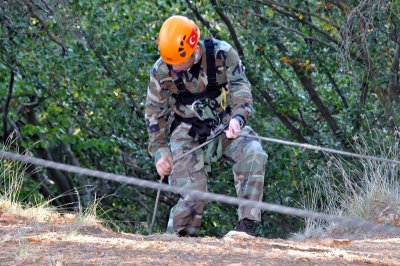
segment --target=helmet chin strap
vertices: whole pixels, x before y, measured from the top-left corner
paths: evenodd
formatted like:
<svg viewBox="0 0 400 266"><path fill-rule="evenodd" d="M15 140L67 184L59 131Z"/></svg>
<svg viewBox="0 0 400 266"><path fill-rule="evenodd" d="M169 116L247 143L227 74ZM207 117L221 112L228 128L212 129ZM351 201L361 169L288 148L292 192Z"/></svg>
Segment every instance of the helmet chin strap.
<svg viewBox="0 0 400 266"><path fill-rule="evenodd" d="M191 67L196 64L201 60L201 56L200 56L202 52L202 51L201 47L197 48L196 48L194 52L191 56L190 59L193 58L193 64L189 68L185 70L179 71L174 70L176 74L177 73L186 71L190 71Z"/></svg>
<svg viewBox="0 0 400 266"><path fill-rule="evenodd" d="M199 47L195 49L194 54L195 52L194 57L194 64L198 63L201 58L201 56L200 56L202 52L202 50L201 46L197 46Z"/></svg>
<svg viewBox="0 0 400 266"><path fill-rule="evenodd" d="M199 55L200 53L195 52L193 57L194 59L193 65L197 64L200 60L201 58ZM187 71L188 71L192 68L191 67L186 70Z"/></svg>

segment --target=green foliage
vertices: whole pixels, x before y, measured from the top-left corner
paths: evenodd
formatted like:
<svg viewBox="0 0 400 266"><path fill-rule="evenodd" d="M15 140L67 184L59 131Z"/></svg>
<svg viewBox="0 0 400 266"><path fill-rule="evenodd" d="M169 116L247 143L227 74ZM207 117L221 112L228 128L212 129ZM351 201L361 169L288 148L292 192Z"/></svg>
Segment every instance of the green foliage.
<svg viewBox="0 0 400 266"><path fill-rule="evenodd" d="M56 160L67 163L79 163L80 166L157 181L153 160L147 153L147 133L144 121L143 108L149 72L158 56L157 45L157 34L162 22L172 14L182 14L194 19L200 27L203 37L212 36L226 40L237 48L239 42L243 50L242 58L253 86L254 103L256 114L249 123L259 135L299 141L343 149L351 149L352 135L374 128L393 129L399 121L398 100L395 92L399 87L398 75L392 71L396 56L399 16L399 1L340 1L336 4L319 1L275 1L221 0L214 6L208 1L161 0L157 1L117 1L91 0L85 1L9 1L0 4L0 92L1 120L7 122L7 131L15 130L19 133L18 144L23 149L31 148L34 155L44 157L50 155ZM119 230L143 232L151 217L156 192L78 176L69 176L79 191L83 205L90 203L95 193L99 196L110 220ZM269 157L265 182L264 201L292 206L311 193L303 184L306 177L312 175L318 165L325 165L325 158L318 154L274 144L263 143ZM219 236L232 229L237 220L235 208L217 203L209 203L203 217L203 230L206 234ZM262 236L285 237L304 223L295 218L265 212L257 230ZM210 176L209 191L235 196L230 164L216 166L218 175ZM166 225L169 208L177 197L164 193L165 199L160 205L156 229L162 232ZM24 198L44 198L37 190L44 185L32 180L20 191ZM7 102L11 71L15 74L7 115L4 108ZM60 195L59 188L51 182L45 184L54 196ZM317 106L316 95L320 98L323 106ZM338 128L333 127L327 120L334 120ZM46 177L48 173L40 169L39 174ZM2 126L0 133L2 138L6 135ZM215 9L221 9L226 20ZM225 23L230 20L232 28ZM317 95L310 94L312 88Z"/></svg>

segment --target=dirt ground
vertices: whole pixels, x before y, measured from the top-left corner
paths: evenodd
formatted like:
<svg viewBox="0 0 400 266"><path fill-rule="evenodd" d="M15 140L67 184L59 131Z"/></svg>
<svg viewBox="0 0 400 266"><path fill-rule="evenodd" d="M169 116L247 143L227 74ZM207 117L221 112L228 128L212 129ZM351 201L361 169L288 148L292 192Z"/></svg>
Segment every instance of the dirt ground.
<svg viewBox="0 0 400 266"><path fill-rule="evenodd" d="M223 238L204 237L200 238L184 238L166 234L157 234L149 236L113 232L99 225L89 226L83 226L75 221L62 217L55 219L50 219L46 222L39 222L0 211L0 265L217 265L325 265L400 265L400 238L389 238L381 239L377 238L360 240L338 239L314 239L301 242L251 237L243 233L231 232Z"/></svg>

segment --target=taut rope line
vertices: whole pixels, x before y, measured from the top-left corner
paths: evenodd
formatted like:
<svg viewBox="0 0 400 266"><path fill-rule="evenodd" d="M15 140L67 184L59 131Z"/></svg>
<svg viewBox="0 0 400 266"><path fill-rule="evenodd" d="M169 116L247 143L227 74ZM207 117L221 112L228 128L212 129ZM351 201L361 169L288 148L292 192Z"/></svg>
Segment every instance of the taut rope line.
<svg viewBox="0 0 400 266"><path fill-rule="evenodd" d="M242 205L279 213L307 218L318 219L340 224L345 226L356 227L379 232L400 234L400 228L386 225L376 224L372 222L360 219L349 218L340 216L332 215L289 207L270 203L248 200L207 192L179 187L169 185L131 177L104 172L76 166L69 165L28 156L16 154L2 150L0 153L0 157L2 157L21 162L34 164L39 166L48 167L77 174L90 176L99 178L153 189L157 189L183 195L189 195L194 198L221 202L232 205Z"/></svg>

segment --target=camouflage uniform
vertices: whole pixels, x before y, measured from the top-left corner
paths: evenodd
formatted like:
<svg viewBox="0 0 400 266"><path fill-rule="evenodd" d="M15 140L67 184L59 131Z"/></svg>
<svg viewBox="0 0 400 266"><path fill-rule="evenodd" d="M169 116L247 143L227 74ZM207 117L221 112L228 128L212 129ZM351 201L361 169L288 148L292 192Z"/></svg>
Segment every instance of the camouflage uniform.
<svg viewBox="0 0 400 266"><path fill-rule="evenodd" d="M187 118L195 116L190 106L180 104L170 95L178 93L174 81L181 75L188 90L193 93L205 91L207 83L207 74L206 50L204 44L201 40L199 44L202 48L202 56L200 62L187 71L179 73L170 70L161 58L156 62L150 74L150 81L147 93L145 116L147 128L149 135L149 151L155 158L156 163L161 157L171 155L173 159L199 145L188 133L191 126L190 124L182 123L171 133L169 146L167 140L168 127L165 117L170 106L175 114ZM234 162L233 169L235 186L238 197L258 201L262 199L265 168L267 157L259 142L251 138L241 137L232 140L226 138L225 134L221 134L223 151L223 155ZM240 115L247 121L250 115L254 112L252 104L251 86L245 74L243 65L237 53L228 43L214 39L215 60L217 73L217 84L227 83L228 95L228 103L232 111L231 116ZM172 185L207 191L207 174L204 164L204 151L200 149L175 162L168 181ZM202 213L207 202L190 196L185 196L180 198L179 202L172 208L168 225L167 232L177 232L191 228L198 229L201 223ZM260 222L260 210L251 207L239 206L238 212L239 220L246 218ZM245 133L256 134L248 125L241 130ZM216 100L221 103L221 95Z"/></svg>

